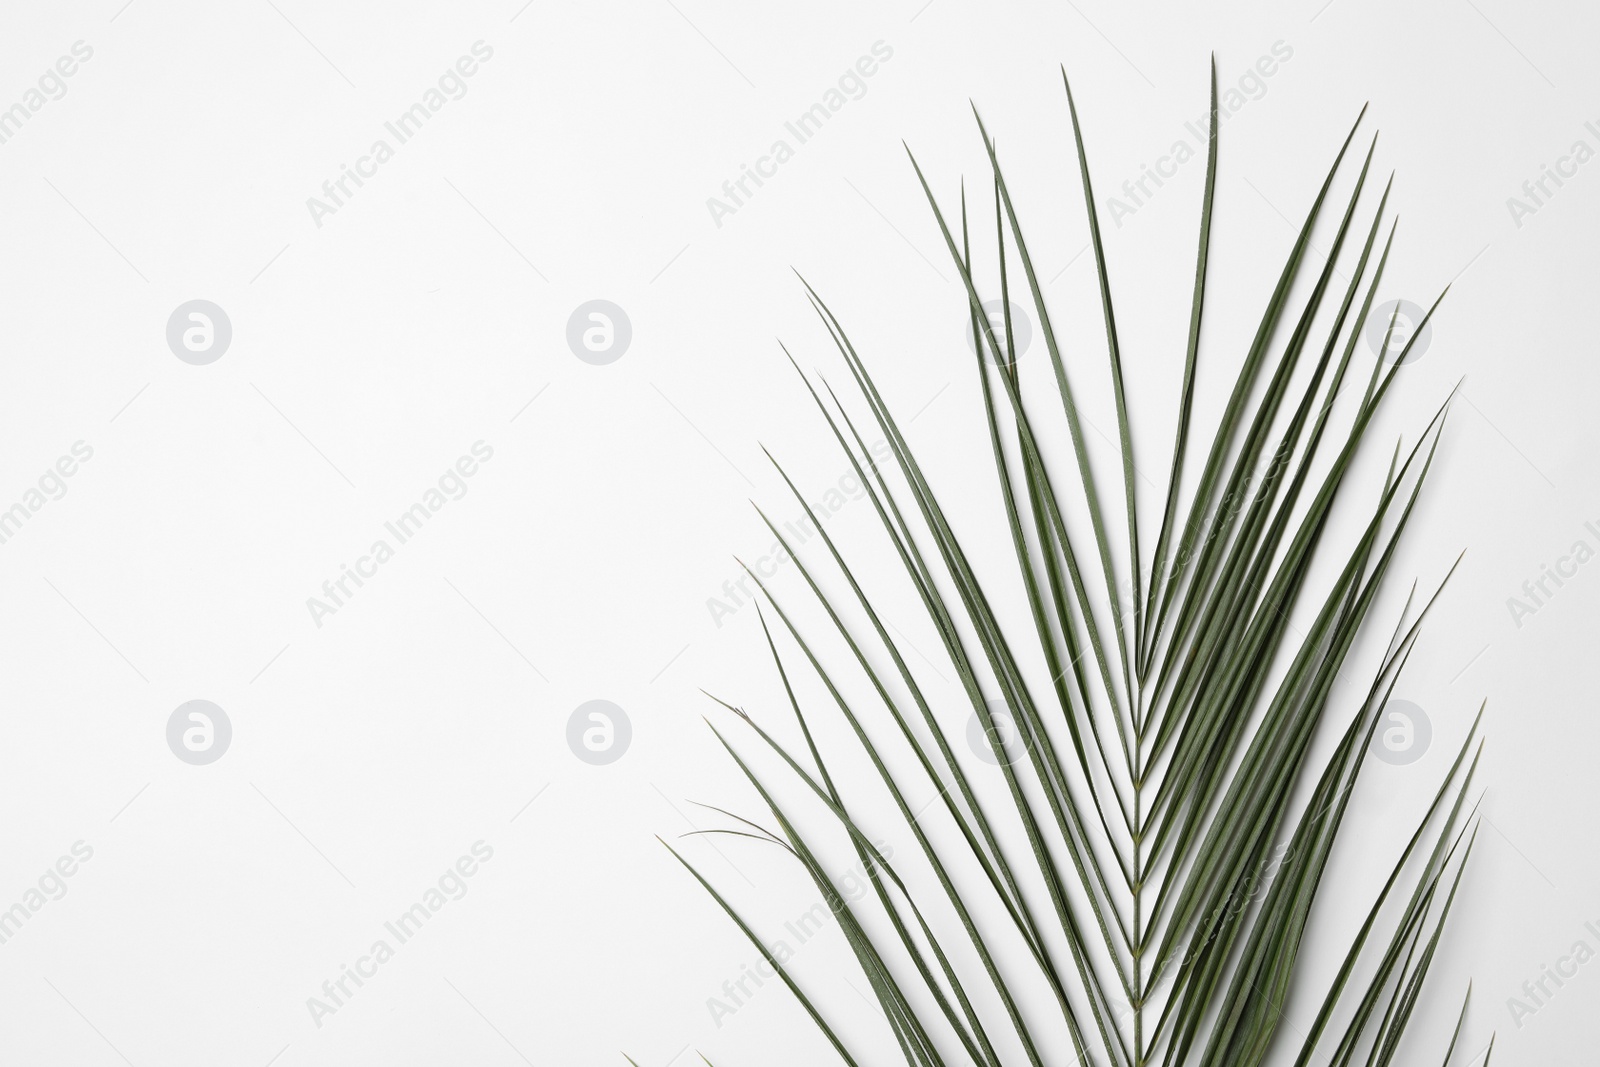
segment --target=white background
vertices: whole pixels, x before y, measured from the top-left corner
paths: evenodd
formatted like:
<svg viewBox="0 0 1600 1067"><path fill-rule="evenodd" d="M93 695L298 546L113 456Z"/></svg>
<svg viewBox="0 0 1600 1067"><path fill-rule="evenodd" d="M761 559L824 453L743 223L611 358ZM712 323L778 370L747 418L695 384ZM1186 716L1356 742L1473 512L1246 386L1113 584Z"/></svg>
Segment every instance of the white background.
<svg viewBox="0 0 1600 1067"><path fill-rule="evenodd" d="M10 906L80 839L94 855L0 952L1 1062L102 1065L565 1064L640 1064L824 1062L826 1047L791 996L771 985L718 1025L706 1005L755 953L657 841L718 821L690 800L757 815L760 803L699 719L728 723L700 688L787 722L753 610L714 623L705 603L770 543L746 497L785 521L800 513L757 446L762 441L818 496L847 469L773 338L842 387L847 377L788 268L807 274L853 331L946 500L970 499L972 539L1004 562L958 286L899 142L910 143L947 204L965 173L984 235L993 229L969 97L997 135L1090 422L1111 430L1103 340L1058 65L1072 74L1102 205L1142 472L1140 510L1152 545L1182 356L1203 161L1192 161L1145 206L1113 227L1107 199L1204 115L1208 53L1225 88L1282 41L1293 53L1224 127L1198 425L1209 427L1314 187L1363 101L1402 224L1381 296L1425 302L1455 279L1424 357L1406 370L1359 473L1370 488L1398 434L1409 442L1453 385L1467 379L1375 629L1386 632L1413 575L1430 589L1460 549L1469 551L1397 692L1430 715L1435 747L1415 765L1368 767L1324 905L1333 933L1309 946L1308 972L1321 977L1486 697L1483 826L1412 1050L1437 1047L1470 976L1476 989L1462 1048L1475 1056L1498 1030L1496 1064L1571 1064L1591 1057L1600 963L1591 963L1519 1027L1506 1003L1597 922L1595 648L1600 562L1587 565L1519 628L1506 603L1600 520L1592 317L1600 163L1591 163L1518 226L1506 203L1600 119L1592 46L1600 19L1582 5L1347 0L1286 4L817 3L771 8L706 0L423 4L106 0L6 6L0 14L0 108L15 102L78 40L94 55L1 149L0 507L10 507L80 439L94 455L0 550L6 743L0 750L0 907ZM678 847L773 934L813 903L795 868L751 842L691 838ZM316 1026L305 1004L480 839L494 858L345 1005ZM480 439L494 458L337 613L316 625L306 604ZM481 39L494 56L356 195L318 226L305 205ZM893 57L758 193L718 226L705 204L881 40ZM795 964L865 1051L892 1055L881 1020L837 978L853 966L832 927ZM632 346L609 367L581 363L564 341L568 315L593 297L617 302L632 320ZM164 741L172 709L200 697L225 708L235 736L215 765L186 766ZM625 708L634 738L616 764L587 766L565 744L568 714L594 697ZM174 307L200 297L227 310L232 347L209 367L175 359L163 332ZM872 559L885 602L918 621L879 544L870 505L852 502L829 528ZM804 583L789 566L774 589L803 604ZM1315 1010L1297 997L1286 1029Z"/></svg>

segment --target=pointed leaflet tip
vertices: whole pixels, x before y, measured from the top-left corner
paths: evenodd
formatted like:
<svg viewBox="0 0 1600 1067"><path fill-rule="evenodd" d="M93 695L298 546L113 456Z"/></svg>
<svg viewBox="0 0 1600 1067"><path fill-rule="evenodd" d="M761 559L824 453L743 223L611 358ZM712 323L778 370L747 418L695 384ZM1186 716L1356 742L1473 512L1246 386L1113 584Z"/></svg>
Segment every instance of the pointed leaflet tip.
<svg viewBox="0 0 1600 1067"><path fill-rule="evenodd" d="M986 130L981 115L976 106L975 101L969 98L969 107L980 129L985 131L985 139L987 140Z"/></svg>
<svg viewBox="0 0 1600 1067"><path fill-rule="evenodd" d="M814 289L806 278L795 268L791 266L791 269L810 295L814 298L816 294Z"/></svg>
<svg viewBox="0 0 1600 1067"><path fill-rule="evenodd" d="M986 127L978 111L974 102L969 99L969 105L971 109L982 138L987 147L993 148L994 142L988 134Z"/></svg>

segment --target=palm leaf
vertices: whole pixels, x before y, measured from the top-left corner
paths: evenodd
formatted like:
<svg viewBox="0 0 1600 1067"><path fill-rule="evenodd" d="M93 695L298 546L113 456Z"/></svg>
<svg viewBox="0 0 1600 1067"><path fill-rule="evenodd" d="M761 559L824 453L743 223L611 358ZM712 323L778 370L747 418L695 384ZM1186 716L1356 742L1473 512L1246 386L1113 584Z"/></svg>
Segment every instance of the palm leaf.
<svg viewBox="0 0 1600 1067"><path fill-rule="evenodd" d="M714 733L766 806L777 829L713 808L734 825L715 832L784 850L832 911L906 1064L1044 1065L1069 1044L1077 1061L1110 1067L1258 1065L1279 1043L1283 1007L1305 975L1300 956L1374 733L1449 573L1416 611L1409 597L1364 698L1351 707L1334 686L1370 619L1431 470L1447 417L1448 397L1408 450L1396 445L1387 476L1370 502L1350 501L1358 458L1404 360L1374 362L1360 397L1338 404L1394 243L1393 225L1379 252L1389 188L1359 226L1374 149L1368 148L1321 267L1312 276L1306 256L1362 117L1343 140L1283 264L1209 443L1193 491L1183 492L1201 347L1219 147L1215 60L1210 71L1211 128L1176 431L1152 559L1141 556L1129 399L1083 124L1063 71L1067 112L1089 224L1117 424L1132 610L1123 617L1115 556L1072 379L993 138L977 118L992 187L1000 329L985 316L966 192L952 216L912 155L911 164L966 296L988 450L1010 545L1000 550L957 532L961 510L946 507L839 317L803 277L804 289L855 388L848 405L823 378L795 370L866 493L899 568L872 581L906 581L960 689L953 702L911 667L900 634L784 466L768 457L821 539L827 560L803 559L780 527L761 515L828 625L813 634L756 571L749 571L782 629L761 627L804 749L781 740L777 721L718 700L775 767L766 771L718 726ZM1400 1054L1473 848L1476 809L1467 807L1482 709L1332 977L1294 1063L1389 1065ZM840 778L792 681L795 651L873 770L864 780ZM801 981L700 871L673 851L782 978L844 1063L861 1063L814 997L825 982ZM1049 401L1025 395L1010 304L1014 265L1020 265L1056 386ZM827 871L830 828L848 842L873 892L852 901ZM948 731L970 712L984 728L996 767L964 765ZM918 848L893 864L866 829L883 819L882 794ZM1073 452L1064 469L1040 438L1058 402ZM1080 562L1084 515L1109 604L1097 604ZM1014 580L1026 598L1029 626L1002 617L996 598ZM1328 308L1347 242L1358 247L1336 308ZM909 799L930 789L950 839ZM1332 524L1354 507L1359 533L1341 547ZM883 464L860 432L862 413L888 446ZM1005 747L994 708L1014 723L1021 754ZM1451 1062L1467 1015L1465 997L1443 1061ZM829 664L824 646L843 646L847 664Z"/></svg>

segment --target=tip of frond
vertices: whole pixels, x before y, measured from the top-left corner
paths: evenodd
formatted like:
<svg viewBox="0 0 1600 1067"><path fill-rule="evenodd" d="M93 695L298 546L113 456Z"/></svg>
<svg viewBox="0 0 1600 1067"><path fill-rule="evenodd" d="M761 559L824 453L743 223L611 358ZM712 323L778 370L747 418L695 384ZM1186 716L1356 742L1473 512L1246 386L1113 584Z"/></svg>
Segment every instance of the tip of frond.
<svg viewBox="0 0 1600 1067"><path fill-rule="evenodd" d="M969 97L969 107L980 130L983 135L986 142L989 140L984 122L974 100Z"/></svg>
<svg viewBox="0 0 1600 1067"><path fill-rule="evenodd" d="M735 555L733 558L738 566L748 575L756 581L758 588L766 588L761 585L760 579L756 574L739 556ZM766 522L766 518L758 506L755 507L757 512Z"/></svg>
<svg viewBox="0 0 1600 1067"><path fill-rule="evenodd" d="M706 690L702 688L700 691L706 696L722 707L736 714L743 716L746 714L743 710L725 701ZM714 730L715 726L711 722L706 716L701 716L703 721Z"/></svg>
<svg viewBox="0 0 1600 1067"><path fill-rule="evenodd" d="M701 693L721 706L730 710L735 710L733 706L710 692L703 688L699 688ZM702 715L702 719L710 725L709 719Z"/></svg>
<svg viewBox="0 0 1600 1067"><path fill-rule="evenodd" d="M781 339L777 339L780 348L790 365L794 370L798 377L809 387L810 383L807 380L805 374L798 364L795 358Z"/></svg>

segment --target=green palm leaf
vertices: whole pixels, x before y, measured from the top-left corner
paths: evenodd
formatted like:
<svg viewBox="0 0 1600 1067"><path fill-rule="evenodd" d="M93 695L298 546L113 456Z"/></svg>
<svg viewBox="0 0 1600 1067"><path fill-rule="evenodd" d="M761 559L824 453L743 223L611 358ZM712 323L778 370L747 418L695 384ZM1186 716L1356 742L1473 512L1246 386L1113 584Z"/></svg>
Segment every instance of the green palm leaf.
<svg viewBox="0 0 1600 1067"><path fill-rule="evenodd" d="M1117 423L1131 603L1124 617L1114 551L1068 367L1088 356L1063 350L993 139L978 118L994 199L995 278L979 283L966 193L949 213L913 156L910 162L966 294L988 450L1009 542L1003 549L963 537L840 319L811 284L800 280L856 389L848 406L825 380L797 373L863 488L899 568L886 577L908 583L960 691L954 703L910 665L902 636L777 458L773 466L818 533L827 558L804 560L779 526L761 514L828 624L816 633L752 570L780 630L761 628L788 702L787 714L756 714L718 700L773 768L767 770L722 728L711 728L767 807L777 829L713 808L733 824L715 832L784 850L829 907L908 1065L1054 1063L1069 1045L1078 1061L1112 1067L1258 1065L1276 1046L1291 988L1308 980L1299 957L1375 731L1445 580L1414 612L1414 587L1364 697L1353 705L1334 687L1372 613L1429 474L1448 414L1448 398L1365 504L1351 472L1403 361L1374 361L1361 394L1339 404L1394 241L1393 225L1379 250L1389 188L1360 225L1373 149L1367 150L1321 267L1312 273L1306 254L1362 118L1344 139L1288 253L1209 442L1193 491L1182 492L1201 348L1218 159L1216 73L1212 61L1210 137L1176 431L1152 559L1141 556L1129 399L1083 124L1062 74L1093 253ZM1482 709L1333 976L1294 1064L1394 1063L1417 1007L1473 847L1476 809L1467 805ZM845 1064L861 1063L814 998L826 981L801 981L708 879L673 851L779 974ZM1040 328L1056 396L1025 396L1009 300L1017 264ZM872 774L843 778L811 727L811 715L837 713ZM872 892L850 900L824 859L834 833L849 844ZM970 713L983 726L996 767L964 764L948 731ZM885 816L881 794L918 847L893 863L867 829ZM794 652L832 707L807 712L794 684ZM1014 580L1028 602L1028 626L1002 617L997 596ZM1070 462L1049 454L1039 430L1059 416L1072 443ZM1108 605L1084 576L1084 515ZM1352 544L1336 544L1332 517L1353 512L1360 529ZM998 329L981 310L992 283L1006 312ZM1443 1061L1454 1056L1468 1009L1465 997ZM887 460L865 445L862 424L882 434ZM1006 747L996 709L1014 726L1018 752ZM780 740L789 714L804 747ZM955 836L929 830L936 810ZM1341 295L1333 280L1353 255Z"/></svg>

